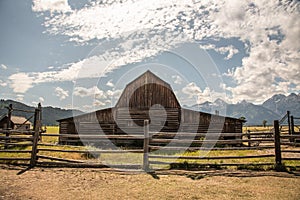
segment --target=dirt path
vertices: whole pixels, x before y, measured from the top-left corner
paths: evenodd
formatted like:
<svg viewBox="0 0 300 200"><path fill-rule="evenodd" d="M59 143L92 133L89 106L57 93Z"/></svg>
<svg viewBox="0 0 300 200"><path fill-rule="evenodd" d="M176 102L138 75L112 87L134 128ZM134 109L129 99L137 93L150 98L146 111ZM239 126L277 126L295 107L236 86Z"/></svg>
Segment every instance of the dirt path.
<svg viewBox="0 0 300 200"><path fill-rule="evenodd" d="M99 169L70 169L66 168L62 169L44 169L38 168L32 169L20 175L16 174L22 169L4 166L0 166L0 199L71 199L261 199L265 200L272 199L300 199L300 177L286 173L264 172L230 171L202 172L188 172L180 171L158 172L156 178L148 174L140 173L130 173L107 171Z"/></svg>

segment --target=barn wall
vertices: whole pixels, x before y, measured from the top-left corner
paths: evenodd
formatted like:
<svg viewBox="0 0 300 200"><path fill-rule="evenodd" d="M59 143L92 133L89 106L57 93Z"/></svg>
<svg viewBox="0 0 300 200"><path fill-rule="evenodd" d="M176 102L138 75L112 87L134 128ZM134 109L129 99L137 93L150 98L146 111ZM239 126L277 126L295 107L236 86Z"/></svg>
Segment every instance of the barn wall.
<svg viewBox="0 0 300 200"><path fill-rule="evenodd" d="M147 109L134 109L132 108L128 110L127 108L118 108L116 115L116 121L118 125L118 133L122 133L125 132L135 134L143 134L143 130L144 120L148 119L150 122L150 131L168 131L173 132L177 131L179 127L180 113L180 109L176 108L156 109L151 109L151 112Z"/></svg>
<svg viewBox="0 0 300 200"><path fill-rule="evenodd" d="M217 131L222 130L222 132L235 133L242 133L242 122L237 119L220 116L212 115L213 114L204 113L187 109L182 109L181 115L182 117L181 125L180 127L182 132L195 132L196 129L198 133L204 132L204 133L208 131L214 132L215 129ZM212 123L211 125L210 127L210 123Z"/></svg>

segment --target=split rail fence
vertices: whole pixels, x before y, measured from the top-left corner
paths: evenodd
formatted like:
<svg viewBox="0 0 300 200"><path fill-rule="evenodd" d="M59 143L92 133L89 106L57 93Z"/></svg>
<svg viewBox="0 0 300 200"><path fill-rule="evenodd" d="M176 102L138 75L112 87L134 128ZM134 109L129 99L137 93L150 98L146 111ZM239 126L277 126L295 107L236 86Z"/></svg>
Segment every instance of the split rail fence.
<svg viewBox="0 0 300 200"><path fill-rule="evenodd" d="M274 166L279 169L283 166L293 165L294 167L299 168L300 162L300 146L298 142L300 138L299 134L290 135L286 134L280 134L280 126L278 120L274 121L274 127L272 132L225 133L188 133L158 132L160 133L149 132L149 124L148 120L144 120L144 133L139 136L121 135L89 135L83 136L67 134L57 134L43 133L41 130L41 107L34 110L34 127L33 131L0 130L0 161L6 163L29 165L31 167L39 166L66 167L107 167L133 169L141 169L145 171L169 168L195 168L200 169L214 167L212 168L227 166L245 167L254 166ZM57 138L66 136L84 140L93 140L94 142L106 140L139 140L143 141L143 146L139 149L125 149L117 148L113 149L97 148L86 148L82 146L58 145L59 144L41 142L41 138L52 137ZM98 154L100 158L109 155L111 163L107 162L101 162L96 158ZM135 163L119 163L114 161L124 159L130 160L133 155ZM65 155L75 154L86 155L85 159L77 159ZM230 138L235 138L239 137L241 139L217 139L220 138ZM16 157L12 157L8 154L19 155ZM61 153L63 156L56 156Z"/></svg>

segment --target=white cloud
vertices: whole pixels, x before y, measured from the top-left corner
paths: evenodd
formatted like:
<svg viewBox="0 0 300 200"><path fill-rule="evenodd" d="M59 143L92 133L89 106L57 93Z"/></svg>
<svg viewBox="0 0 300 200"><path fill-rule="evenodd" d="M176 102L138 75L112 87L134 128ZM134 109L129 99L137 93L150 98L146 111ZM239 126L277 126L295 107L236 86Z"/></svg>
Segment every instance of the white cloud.
<svg viewBox="0 0 300 200"><path fill-rule="evenodd" d="M105 74L111 70L106 70L108 65L107 61L104 61L102 57L94 56L90 57L74 63L69 63L65 68L54 71L36 72L31 72L27 73L21 72L13 74L8 78L10 87L14 89L12 90L17 93L25 93L27 90L35 85L42 83L48 83L57 82L72 81L78 79L84 78L88 78L105 76Z"/></svg>
<svg viewBox="0 0 300 200"><path fill-rule="evenodd" d="M190 82L192 83L187 84L182 90L183 93L188 95L188 98L194 98L196 99L196 103L200 104L205 102L208 101L212 101L212 94L211 90L207 87L202 91L194 82Z"/></svg>
<svg viewBox="0 0 300 200"><path fill-rule="evenodd" d="M183 88L182 87L182 91L183 93L188 95L190 99L191 98L195 96L199 96L201 94L202 90L201 91L200 87L197 86L196 83L192 82L188 84Z"/></svg>
<svg viewBox="0 0 300 200"><path fill-rule="evenodd" d="M92 97L98 99L102 98L100 99L106 98L106 94L96 86L89 88L79 87L75 87L73 93L74 96L87 97Z"/></svg>
<svg viewBox="0 0 300 200"><path fill-rule="evenodd" d="M55 93L57 97L59 97L60 100L62 100L69 96L68 91L63 89L60 87L56 87L55 89Z"/></svg>
<svg viewBox="0 0 300 200"><path fill-rule="evenodd" d="M43 97L39 97L39 102L42 103L45 101Z"/></svg>
<svg viewBox="0 0 300 200"><path fill-rule="evenodd" d="M10 82L10 86L16 94L17 93L23 93L27 92L27 90L33 87L33 82L34 82L33 78L28 75L29 74L23 73L19 73L9 76L8 78Z"/></svg>
<svg viewBox="0 0 300 200"><path fill-rule="evenodd" d="M114 90L107 90L106 93L108 98L117 98L121 95L122 91L123 90L116 90L112 89Z"/></svg>
<svg viewBox="0 0 300 200"><path fill-rule="evenodd" d="M112 81L112 79L110 80L105 84L110 87L114 87L114 85Z"/></svg>
<svg viewBox="0 0 300 200"><path fill-rule="evenodd" d="M93 103L94 106L97 107L101 107L105 105L106 104L98 100L95 100Z"/></svg>
<svg viewBox="0 0 300 200"><path fill-rule="evenodd" d="M235 54L239 53L239 50L237 49L232 45L227 46L223 46L217 47L216 45L212 44L203 44L199 46L201 47L200 48L207 50L213 50L223 55L227 54L227 56L223 59L227 60L231 59Z"/></svg>
<svg viewBox="0 0 300 200"><path fill-rule="evenodd" d="M50 11L51 12L62 12L71 11L71 8L68 3L68 0L33 0L33 3L32 10L36 12Z"/></svg>
<svg viewBox="0 0 300 200"><path fill-rule="evenodd" d="M199 104L203 103L207 101L212 102L217 99L219 98L228 102L230 102L230 100L228 96L225 95L227 94L223 91L222 90L218 92L210 89L209 87L204 87L206 88L202 91L198 85L197 87L197 84L193 82L190 82L192 83L188 83L185 87L182 88L181 92L184 94L188 95L188 98L183 97L184 103L190 104L190 105L195 103ZM181 94L179 94L179 92L177 92L178 94L175 95L181 96ZM194 101L192 100L194 97Z"/></svg>
<svg viewBox="0 0 300 200"><path fill-rule="evenodd" d="M293 1L284 1L280 4L275 1L255 1L251 2L245 1L238 1L235 3L227 4L223 3L220 7L219 12L212 16L214 20L213 25L219 28L221 37L238 37L241 41L249 43L249 56L243 58L241 66L233 70L231 77L236 81L236 85L227 88L232 94L233 100L238 101L244 99L254 102L259 103L277 93L282 93L286 94L292 91L291 84L299 85L300 81L299 77L300 71L300 67L299 63L300 59L299 53L300 45L296 38L299 38L300 28L300 21L296 20L299 16L299 2ZM271 37L273 34L273 40Z"/></svg>
<svg viewBox="0 0 300 200"><path fill-rule="evenodd" d="M5 87L7 86L7 83L1 80L0 81L0 86Z"/></svg>
<svg viewBox="0 0 300 200"><path fill-rule="evenodd" d="M183 79L178 75L173 75L172 78L174 81L174 83L179 85L183 83Z"/></svg>
<svg viewBox="0 0 300 200"><path fill-rule="evenodd" d="M16 96L16 100L21 101L23 101L24 97L25 96L21 94L17 94Z"/></svg>
<svg viewBox="0 0 300 200"><path fill-rule="evenodd" d="M105 49L93 58L87 58L84 62L90 62L91 66L95 63L105 62L109 64L100 69L101 73L95 73L102 75L125 64L137 62L146 58L158 54L161 50L171 49L181 43L188 41L198 41L202 44L206 42L209 37L214 44L208 43L205 48L213 49L223 55L225 59L230 59L239 52L234 43L223 45L222 40L232 41L237 40L244 43L247 55L242 60L242 65L232 70L228 77L234 81L236 85L227 85L225 88L232 93L232 100L245 99L249 101L260 102L278 92L299 92L300 58L299 54L300 50L299 35L300 31L299 10L300 5L299 1L289 1L249 0L242 1L238 0L228 1L223 0L207 1L197 1L191 0L181 1L142 0L138 1L109 1L92 3L80 9L67 13L62 13L45 20L45 25L49 33L65 35L73 41L83 45L94 39L109 39L114 45ZM80 77L92 76L95 70L91 73L87 70L81 70L85 65L81 62L71 64L65 71L33 74L27 76L32 77L37 76L39 81L61 81L74 79L74 72L80 72ZM97 67L90 67L84 69L97 69Z"/></svg>
<svg viewBox="0 0 300 200"><path fill-rule="evenodd" d="M223 54L227 54L228 55L224 58L227 60L231 59L233 56L234 55L238 53L239 52L238 49L237 50L234 46L230 45L231 46L223 47L218 48L218 49L217 51Z"/></svg>
<svg viewBox="0 0 300 200"><path fill-rule="evenodd" d="M8 67L6 65L2 64L1 63L0 68L6 70Z"/></svg>

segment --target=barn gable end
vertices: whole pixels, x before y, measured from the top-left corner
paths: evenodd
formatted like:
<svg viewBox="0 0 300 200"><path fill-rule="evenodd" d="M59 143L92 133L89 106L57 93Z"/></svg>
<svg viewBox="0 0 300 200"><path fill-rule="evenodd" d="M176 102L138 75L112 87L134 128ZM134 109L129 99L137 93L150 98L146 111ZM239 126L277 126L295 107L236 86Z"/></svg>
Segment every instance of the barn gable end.
<svg viewBox="0 0 300 200"><path fill-rule="evenodd" d="M148 71L143 74L127 85L120 97L115 107L117 108L126 107L138 109L148 109L152 106L156 104L160 104L165 108L180 108L180 105L170 85L164 81L148 70Z"/></svg>

